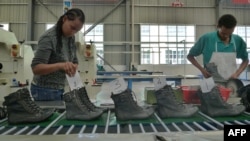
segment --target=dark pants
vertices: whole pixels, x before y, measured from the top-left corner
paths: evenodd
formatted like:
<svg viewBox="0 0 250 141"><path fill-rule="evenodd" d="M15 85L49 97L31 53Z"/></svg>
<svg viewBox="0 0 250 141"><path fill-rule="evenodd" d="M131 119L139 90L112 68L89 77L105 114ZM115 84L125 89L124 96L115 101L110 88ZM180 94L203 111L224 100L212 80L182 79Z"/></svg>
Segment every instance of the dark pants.
<svg viewBox="0 0 250 141"><path fill-rule="evenodd" d="M33 84L32 83L30 88L31 94L35 101L58 101L62 100L62 98L64 91L63 89L59 90L57 89L45 88L37 86Z"/></svg>

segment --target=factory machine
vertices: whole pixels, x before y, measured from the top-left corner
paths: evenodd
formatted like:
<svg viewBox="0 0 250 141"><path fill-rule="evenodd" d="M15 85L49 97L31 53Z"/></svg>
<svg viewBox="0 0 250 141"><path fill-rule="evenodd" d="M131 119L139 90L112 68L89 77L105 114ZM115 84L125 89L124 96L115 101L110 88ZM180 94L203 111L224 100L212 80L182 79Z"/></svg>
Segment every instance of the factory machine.
<svg viewBox="0 0 250 141"><path fill-rule="evenodd" d="M78 71L80 75L82 81L84 85L88 92L89 97L93 100L97 98L96 97L97 94L100 90L100 85L96 85L95 83L96 83L97 72L96 59L97 58L96 53L96 49L95 44L92 43L88 43L88 44L84 42L84 38L83 33L79 31L75 36L76 43L77 47L77 54L79 63L78 67Z"/></svg>
<svg viewBox="0 0 250 141"><path fill-rule="evenodd" d="M8 95L9 93L13 92L22 87L29 87L29 84L32 78L32 71L30 66L32 58L33 58L34 54L32 49L31 46L25 45L18 42L14 33L12 32L7 31L0 28L0 36L1 34L0 41L0 93L1 91L0 98L0 102L2 103L4 99L4 96Z"/></svg>
<svg viewBox="0 0 250 141"><path fill-rule="evenodd" d="M232 117L211 117L201 112L189 118L170 118L162 119L155 112L150 118L142 120L137 120L121 121L117 120L114 111L113 107L109 107L108 111L104 112L100 118L88 121L67 120L65 116L66 111L63 109L56 109L55 113L50 118L43 122L26 124L10 125L9 126L7 118L0 120L0 139L20 140L20 139L33 141L42 139L48 139L73 140L115 140L126 141L133 140L154 141L168 139L181 141L194 140L204 141L213 140L222 140L224 125L245 125L250 124L250 113L245 112L240 115ZM21 83L31 80L31 76L30 63L33 56L33 52L30 46L23 45L19 44L15 37L14 33L6 31L0 29L0 33L2 36L0 39L0 56L1 70L0 77L1 83L0 87L1 101L3 97L13 91L22 86L12 86L16 83L12 83L14 78ZM95 52L95 48L93 44L84 44L81 34L77 37L79 65L79 73L84 83L91 98L95 97L95 86L92 86L96 77Z"/></svg>

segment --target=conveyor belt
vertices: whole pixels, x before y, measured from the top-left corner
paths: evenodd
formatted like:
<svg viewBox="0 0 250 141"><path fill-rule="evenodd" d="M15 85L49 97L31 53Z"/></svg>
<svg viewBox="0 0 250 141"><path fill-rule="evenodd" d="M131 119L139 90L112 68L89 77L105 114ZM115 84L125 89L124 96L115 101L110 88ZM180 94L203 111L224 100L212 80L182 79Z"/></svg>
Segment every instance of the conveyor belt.
<svg viewBox="0 0 250 141"><path fill-rule="evenodd" d="M94 134L98 133L105 134L122 134L145 133L151 133L172 132L176 132L189 131L193 132L200 131L216 131L223 130L225 124L233 124L242 125L250 123L250 113L246 112L238 116L232 117L222 117L212 118L200 112L192 117L188 118L173 118L161 119L156 113L151 117L147 119L143 120L119 121L116 120L114 112L110 110L102 115L99 119L88 121L66 120L65 115L66 112L61 110L54 113L55 114L46 121L34 124L29 124L9 125L6 118L0 121L0 135L41 135L74 134Z"/></svg>

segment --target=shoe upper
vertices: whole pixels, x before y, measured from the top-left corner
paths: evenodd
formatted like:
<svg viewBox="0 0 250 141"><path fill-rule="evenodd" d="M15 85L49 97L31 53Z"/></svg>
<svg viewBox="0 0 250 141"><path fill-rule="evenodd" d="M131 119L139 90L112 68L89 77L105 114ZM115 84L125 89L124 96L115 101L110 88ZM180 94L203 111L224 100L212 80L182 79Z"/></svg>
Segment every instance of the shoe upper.
<svg viewBox="0 0 250 141"><path fill-rule="evenodd" d="M154 112L154 108L152 107L148 107L144 108L140 107L137 103L133 98L132 95L131 90L128 89L118 94L112 94L111 97L113 99L115 106L115 113L118 120L129 120L140 119L144 119L150 117Z"/></svg>
<svg viewBox="0 0 250 141"><path fill-rule="evenodd" d="M96 106L91 102L85 87L83 87L78 90L78 94L81 100L87 107L93 111L100 111L104 112L108 109L98 107Z"/></svg>
<svg viewBox="0 0 250 141"><path fill-rule="evenodd" d="M155 91L155 95L157 100L157 111L160 117L164 118L169 117L188 117L194 115L198 110L198 108L192 105L183 104L182 102L178 101L172 88L170 85L167 85L162 88L162 89Z"/></svg>
<svg viewBox="0 0 250 141"><path fill-rule="evenodd" d="M240 104L241 105L231 104L230 104L223 100L222 95L221 97L220 91L218 86L215 86L210 92L206 93L202 93L200 89L198 92L198 94L201 100L201 111L211 116L233 116L238 115L245 111L245 106Z"/></svg>
<svg viewBox="0 0 250 141"><path fill-rule="evenodd" d="M112 94L111 97L114 101L115 107L117 108L119 107L123 109L124 110L131 110L132 107L134 111L141 111L143 108L139 106L138 105L134 99L133 98L131 92L132 91L128 89L123 92L119 94Z"/></svg>
<svg viewBox="0 0 250 141"><path fill-rule="evenodd" d="M226 81L219 73L217 67L215 63L209 63L205 65L206 70L210 73L211 73L212 76L215 82L226 82Z"/></svg>
<svg viewBox="0 0 250 141"><path fill-rule="evenodd" d="M77 110L84 111L91 111L91 109L89 109L81 99L78 93L78 91L79 90L75 89L69 92L64 94L63 97L65 102L66 102L66 107L66 109L68 105L69 106L69 104L67 104L68 103L70 103L76 106L77 108Z"/></svg>
<svg viewBox="0 0 250 141"><path fill-rule="evenodd" d="M157 105L166 107L175 109L178 108L184 108L184 104L177 100L177 99L171 86L169 85L167 85L162 88L162 89L155 91L155 93L157 101Z"/></svg>
<svg viewBox="0 0 250 141"><path fill-rule="evenodd" d="M8 108L12 108L16 111L24 110L25 111L31 113L37 113L42 112L42 109L32 100L30 95L28 89L24 88L22 89L21 89L5 97L4 106L5 104ZM23 107L21 109L19 108L15 108L15 104L16 105ZM11 107L9 106L10 104L11 106Z"/></svg>
<svg viewBox="0 0 250 141"><path fill-rule="evenodd" d="M101 116L102 112L103 111L98 111L90 109L86 104L84 101L82 101L79 95L79 93L77 89L76 89L64 94L63 96L64 102L65 100L66 110L66 117L67 119L80 120L92 120L97 118Z"/></svg>
<svg viewBox="0 0 250 141"><path fill-rule="evenodd" d="M8 95L9 96L4 97L5 99L4 103L3 103L7 108L8 122L11 124L26 123L30 123L39 122L45 120L51 116L54 112L54 110L53 108L47 109L43 109L41 108L33 101L27 88L23 88L15 92Z"/></svg>

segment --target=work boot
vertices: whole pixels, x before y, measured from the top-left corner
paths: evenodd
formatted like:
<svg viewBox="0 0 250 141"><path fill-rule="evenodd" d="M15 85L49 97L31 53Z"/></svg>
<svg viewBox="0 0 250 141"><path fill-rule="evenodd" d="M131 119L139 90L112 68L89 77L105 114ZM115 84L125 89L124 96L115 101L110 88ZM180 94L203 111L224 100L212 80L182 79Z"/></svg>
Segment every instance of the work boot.
<svg viewBox="0 0 250 141"><path fill-rule="evenodd" d="M101 110L95 111L92 110L82 101L81 100L77 89L74 90L64 94L63 97L65 102L66 108L66 118L69 120L92 120L97 118L101 116L102 112Z"/></svg>
<svg viewBox="0 0 250 141"><path fill-rule="evenodd" d="M2 107L0 107L0 120L2 120L2 119L6 118L7 114L6 109Z"/></svg>
<svg viewBox="0 0 250 141"><path fill-rule="evenodd" d="M240 101L245 107L247 109L244 111L249 112L250 112L250 84L249 84L245 86L244 86L237 90L238 96L239 94L241 98Z"/></svg>
<svg viewBox="0 0 250 141"><path fill-rule="evenodd" d="M198 90L198 93L197 93L200 98L201 103L201 107L200 108L202 112L212 117L221 116L235 116L240 114L245 111L245 106L241 105L228 104L226 101L224 101L222 97L218 86L215 86L211 91L206 93L202 93L201 90Z"/></svg>
<svg viewBox="0 0 250 141"><path fill-rule="evenodd" d="M244 105L246 109L245 110L246 112L250 112L250 97L249 93L243 93L241 97L241 98L240 102Z"/></svg>
<svg viewBox="0 0 250 141"><path fill-rule="evenodd" d="M224 79L219 73L216 65L214 64L216 63L209 63L205 65L206 70L211 74L215 82L226 82L228 81Z"/></svg>
<svg viewBox="0 0 250 141"><path fill-rule="evenodd" d="M17 90L16 92L12 93L7 96L4 97L5 101L4 101L3 105L7 107L7 112L8 120L9 124L30 123L40 122L47 119L54 113L54 109L43 109L36 105L36 103L31 99L29 91L27 88L22 88L24 89Z"/></svg>
<svg viewBox="0 0 250 141"><path fill-rule="evenodd" d="M165 85L163 88L156 91L155 90L155 94L157 102L157 106L156 110L159 116L159 117L163 118L174 117L189 117L193 115L197 112L198 112L198 107L196 107L190 104L191 105L183 104L182 102L178 101L171 86L169 85Z"/></svg>
<svg viewBox="0 0 250 141"><path fill-rule="evenodd" d="M136 100L135 102L132 96L131 90L128 89L118 94L112 94L111 97L114 102L115 106L115 114L117 119L120 120L132 120L141 119L145 119L149 117L154 113L154 109L153 107L149 107L143 108L137 105Z"/></svg>
<svg viewBox="0 0 250 141"><path fill-rule="evenodd" d="M89 98L85 87L83 87L79 89L78 93L81 100L91 111L101 112L105 112L109 109L106 108L103 108L95 106L90 100Z"/></svg>

